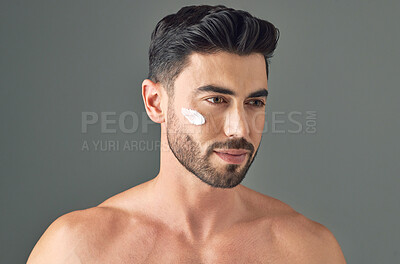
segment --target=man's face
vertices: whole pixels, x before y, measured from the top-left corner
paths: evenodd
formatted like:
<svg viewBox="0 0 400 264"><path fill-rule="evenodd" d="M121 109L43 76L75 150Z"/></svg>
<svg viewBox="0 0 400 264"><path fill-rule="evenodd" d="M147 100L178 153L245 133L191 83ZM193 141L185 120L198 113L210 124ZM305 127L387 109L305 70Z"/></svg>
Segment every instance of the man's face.
<svg viewBox="0 0 400 264"><path fill-rule="evenodd" d="M169 98L166 124L168 144L175 156L184 167L210 186L224 188L231 188L240 184L256 155L261 139L264 126L267 85L266 66L264 58L261 54L253 54L244 56L223 52L213 54L204 54L195 53L189 56L190 63L180 74L175 81L173 98ZM181 113L182 108L196 110L205 117L205 123L201 125L191 124Z"/></svg>

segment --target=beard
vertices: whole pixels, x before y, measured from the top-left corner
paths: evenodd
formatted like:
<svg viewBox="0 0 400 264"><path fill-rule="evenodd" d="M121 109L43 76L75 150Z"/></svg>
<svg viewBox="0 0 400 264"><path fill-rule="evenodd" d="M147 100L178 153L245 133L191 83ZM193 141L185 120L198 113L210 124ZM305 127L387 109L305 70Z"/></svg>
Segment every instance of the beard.
<svg viewBox="0 0 400 264"><path fill-rule="evenodd" d="M220 188L232 188L241 183L245 176L257 153L258 149L256 150L254 155L254 146L243 138L237 139L232 139L225 142L215 142L208 147L204 155L202 155L200 145L191 136L179 131L183 131L182 126L179 126L179 122L173 110L172 104L168 106L167 138L170 149L179 162L190 172L205 183L213 187ZM245 165L237 164L229 164L223 165L221 169L214 167L210 161L210 158L216 148L240 149L246 149L250 151Z"/></svg>

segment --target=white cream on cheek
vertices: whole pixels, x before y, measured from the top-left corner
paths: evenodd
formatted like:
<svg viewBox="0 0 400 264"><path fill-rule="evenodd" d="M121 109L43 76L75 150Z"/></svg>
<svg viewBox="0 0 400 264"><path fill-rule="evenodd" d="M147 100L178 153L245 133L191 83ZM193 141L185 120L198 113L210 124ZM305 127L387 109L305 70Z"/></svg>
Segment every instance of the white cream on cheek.
<svg viewBox="0 0 400 264"><path fill-rule="evenodd" d="M190 123L196 125L201 125L205 123L205 119L203 115L202 115L198 112L195 110L183 108L182 107L181 112Z"/></svg>

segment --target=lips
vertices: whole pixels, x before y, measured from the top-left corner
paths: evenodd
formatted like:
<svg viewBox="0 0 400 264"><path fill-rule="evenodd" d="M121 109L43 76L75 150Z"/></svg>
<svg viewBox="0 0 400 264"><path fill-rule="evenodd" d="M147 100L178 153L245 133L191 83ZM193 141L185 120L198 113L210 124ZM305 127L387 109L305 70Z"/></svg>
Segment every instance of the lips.
<svg viewBox="0 0 400 264"><path fill-rule="evenodd" d="M216 150L214 151L220 158L226 162L233 164L240 164L245 160L246 156L248 153L248 151L240 149L228 149L224 150Z"/></svg>

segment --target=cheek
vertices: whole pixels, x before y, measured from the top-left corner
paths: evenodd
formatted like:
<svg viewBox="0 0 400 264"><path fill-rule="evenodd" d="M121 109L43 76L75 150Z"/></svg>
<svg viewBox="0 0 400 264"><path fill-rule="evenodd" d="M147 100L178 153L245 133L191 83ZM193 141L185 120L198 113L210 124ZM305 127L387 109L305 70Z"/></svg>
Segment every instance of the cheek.
<svg viewBox="0 0 400 264"><path fill-rule="evenodd" d="M182 108L181 107L181 112L184 117L192 124L198 126L202 125L205 123L205 119L203 115L197 111L192 109Z"/></svg>
<svg viewBox="0 0 400 264"><path fill-rule="evenodd" d="M181 127L179 132L187 134L191 136L198 144L202 145L207 142L215 140L216 137L221 130L222 118L221 119L222 114L218 114L208 109L197 106L192 105L187 108L183 107L178 111L182 119Z"/></svg>
<svg viewBox="0 0 400 264"><path fill-rule="evenodd" d="M223 130L226 114L224 112L220 110L221 111L208 111L206 115L205 116L207 120L207 122L203 125L202 129L205 137L212 138L214 138L224 131Z"/></svg>
<svg viewBox="0 0 400 264"><path fill-rule="evenodd" d="M265 122L265 111L255 111L257 112L253 112L249 117L249 123L248 123L251 130L251 133L255 135L259 135L263 133L264 126Z"/></svg>
<svg viewBox="0 0 400 264"><path fill-rule="evenodd" d="M201 130L202 137L207 138L212 137L216 135L222 131L225 115L224 111L222 108L210 106L203 102L204 103L193 104L193 107L204 116L205 120L204 124L200 126L198 126L198 129Z"/></svg>

